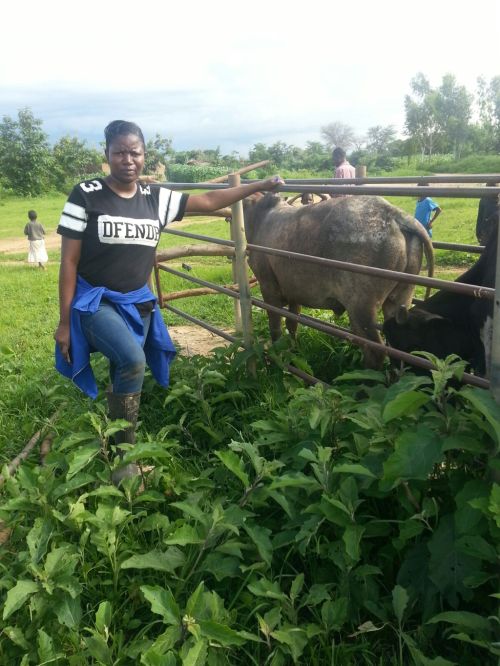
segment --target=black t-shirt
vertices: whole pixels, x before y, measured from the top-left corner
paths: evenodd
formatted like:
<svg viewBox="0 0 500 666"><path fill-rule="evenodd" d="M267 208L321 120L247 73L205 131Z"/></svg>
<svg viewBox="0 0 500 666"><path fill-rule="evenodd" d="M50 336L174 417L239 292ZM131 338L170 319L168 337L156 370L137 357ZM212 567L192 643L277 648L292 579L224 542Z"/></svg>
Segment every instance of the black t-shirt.
<svg viewBox="0 0 500 666"><path fill-rule="evenodd" d="M80 183L74 187L64 207L57 232L65 237L82 240L81 254L77 273L93 286L101 286L124 293L140 288L146 284L154 264L155 251L158 244L161 232L168 223L182 219L186 206L188 195L173 191L160 185L137 185L137 193L131 198L121 197L108 187L102 178Z"/></svg>

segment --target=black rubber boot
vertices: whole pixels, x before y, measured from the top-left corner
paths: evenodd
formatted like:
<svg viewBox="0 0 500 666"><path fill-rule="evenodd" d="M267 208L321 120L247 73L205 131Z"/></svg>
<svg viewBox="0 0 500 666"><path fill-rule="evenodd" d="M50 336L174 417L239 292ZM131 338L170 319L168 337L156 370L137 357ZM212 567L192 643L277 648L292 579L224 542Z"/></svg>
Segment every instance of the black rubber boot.
<svg viewBox="0 0 500 666"><path fill-rule="evenodd" d="M114 393L109 390L106 392L108 405L108 412L110 420L123 419L130 422L130 426L114 434L114 442L117 454L121 459L125 453L118 446L123 443L131 444L135 444L135 432L139 409L141 392L126 394ZM116 468L112 474L112 481L115 486L119 485L123 479L133 477L140 474L140 468L134 463L129 463Z"/></svg>

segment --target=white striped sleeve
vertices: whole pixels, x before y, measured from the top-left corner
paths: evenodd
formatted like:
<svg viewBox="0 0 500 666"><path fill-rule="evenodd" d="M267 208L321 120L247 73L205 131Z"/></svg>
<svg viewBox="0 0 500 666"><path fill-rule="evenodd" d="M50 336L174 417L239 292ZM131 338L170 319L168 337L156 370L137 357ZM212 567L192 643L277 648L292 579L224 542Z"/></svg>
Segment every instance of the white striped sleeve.
<svg viewBox="0 0 500 666"><path fill-rule="evenodd" d="M59 227L65 229L81 233L85 231L87 224L87 214L85 208L67 201L64 207L59 223Z"/></svg>
<svg viewBox="0 0 500 666"><path fill-rule="evenodd" d="M184 213L185 207L187 200L187 195L176 191L161 187L159 193L159 217L162 228L173 221L181 219Z"/></svg>

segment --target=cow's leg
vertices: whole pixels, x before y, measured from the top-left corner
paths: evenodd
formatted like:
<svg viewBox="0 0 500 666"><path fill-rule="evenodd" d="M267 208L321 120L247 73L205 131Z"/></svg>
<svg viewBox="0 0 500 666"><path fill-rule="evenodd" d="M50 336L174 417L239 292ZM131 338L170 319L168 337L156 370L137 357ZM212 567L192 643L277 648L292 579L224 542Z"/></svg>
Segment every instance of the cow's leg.
<svg viewBox="0 0 500 666"><path fill-rule="evenodd" d="M381 343L383 342L380 334L376 326L377 307L363 303L359 303L352 307L348 307L348 312L350 320L350 326L353 333L366 338L374 342ZM364 364L366 368L376 369L380 369L383 363L385 356L384 352L366 347L363 352L364 356Z"/></svg>
<svg viewBox="0 0 500 666"><path fill-rule="evenodd" d="M282 308L285 304L277 283L272 274L268 275L265 284L262 280L260 283L262 296L265 303ZM273 342L279 339L282 335L281 324L281 315L267 310L270 335Z"/></svg>
<svg viewBox="0 0 500 666"><path fill-rule="evenodd" d="M291 319L286 319L286 327L291 337L295 339L298 326L298 322ZM300 304L293 303L289 303L289 311L294 314L300 314L301 308Z"/></svg>
<svg viewBox="0 0 500 666"><path fill-rule="evenodd" d="M281 315L268 311L268 320L271 339L273 342L279 339L282 333L281 328Z"/></svg>

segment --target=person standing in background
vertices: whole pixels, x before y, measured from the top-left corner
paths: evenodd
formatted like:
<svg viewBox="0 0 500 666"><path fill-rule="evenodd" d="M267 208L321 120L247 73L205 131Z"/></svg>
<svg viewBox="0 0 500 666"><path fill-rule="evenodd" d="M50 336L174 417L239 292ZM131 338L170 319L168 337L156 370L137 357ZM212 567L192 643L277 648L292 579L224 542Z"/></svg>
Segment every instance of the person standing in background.
<svg viewBox="0 0 500 666"><path fill-rule="evenodd" d="M334 178L339 178L346 179L355 178L355 169L347 160L345 150L337 146L333 151L332 156L335 169L334 172ZM349 195L344 194L332 194L331 198L337 198Z"/></svg>
<svg viewBox="0 0 500 666"><path fill-rule="evenodd" d="M420 197L417 201L414 216L424 227L431 238L432 238L432 228L433 224L442 211L439 205L434 200L429 197Z"/></svg>
<svg viewBox="0 0 500 666"><path fill-rule="evenodd" d="M334 174L334 178L355 178L355 169L347 160L346 156L346 152L341 147L336 147L333 151L332 155L335 168Z"/></svg>
<svg viewBox="0 0 500 666"><path fill-rule="evenodd" d="M28 263L38 263L38 266L45 271L46 268L44 264L48 261L48 256L46 251L44 239L45 231L41 223L37 219L37 213L33 210L29 210L28 213L29 222L24 226L24 234L28 237L29 243Z"/></svg>

